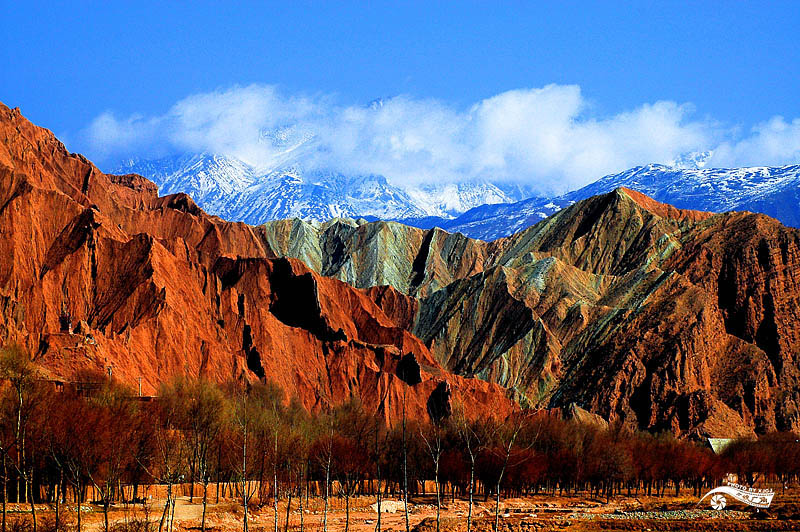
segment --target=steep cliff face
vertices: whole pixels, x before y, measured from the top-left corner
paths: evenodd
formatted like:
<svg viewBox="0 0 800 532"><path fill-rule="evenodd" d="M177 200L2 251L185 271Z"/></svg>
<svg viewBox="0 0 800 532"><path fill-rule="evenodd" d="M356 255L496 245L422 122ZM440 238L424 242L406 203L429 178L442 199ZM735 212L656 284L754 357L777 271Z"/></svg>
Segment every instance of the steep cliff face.
<svg viewBox="0 0 800 532"><path fill-rule="evenodd" d="M404 393L412 416L425 416L433 391L444 386L465 403L491 404L502 412L510 406L504 390L494 383L456 376L444 370L424 344L409 331L417 300L388 287L377 292L357 289L339 280L324 277L295 259L277 257L263 231L243 224L227 223L203 213L188 196L180 194L158 198L155 185L136 175L106 176L83 157L68 153L49 131L33 126L16 111L0 105L0 343L18 342L34 354L35 361L56 377L68 378L78 369L110 370L122 380L134 385L141 378L144 393L154 393L160 382L176 374L202 375L217 380L269 378L311 409L318 409L359 395L368 409L382 411L388 420L398 419ZM415 368L416 378L409 384L409 368ZM388 305L385 313L376 301Z"/></svg>
<svg viewBox="0 0 800 532"><path fill-rule="evenodd" d="M145 393L154 392L159 382L177 373L202 374L219 380L270 378L298 397L308 409L320 408L359 394L367 406L395 419L406 391L413 416L447 411L447 398L488 405L497 412L509 407L506 394L535 407L582 409L638 427L684 434L726 436L778 429L800 430L800 233L764 216L745 213L713 214L676 209L624 188L574 204L521 233L488 243L435 229L426 231L394 223L335 220L320 225L287 219L256 227L208 216L184 193L159 198L153 184L136 175L104 175L83 157L71 154L47 131L33 126L16 112L0 106L0 341L22 343L53 375L66 376L83 367L106 368L132 384L142 377Z"/></svg>
<svg viewBox="0 0 800 532"><path fill-rule="evenodd" d="M767 357L769 367L777 377L777 384L772 393L772 406L778 427L798 427L800 414L800 288L800 231L787 228L763 215L736 213L727 216L717 224L701 224L694 230L692 239L686 241L681 254L676 254L666 261L665 267L675 269L713 296L722 316L726 332L760 349Z"/></svg>
<svg viewBox="0 0 800 532"><path fill-rule="evenodd" d="M798 378L800 270L798 232L762 215L743 213L714 214L676 209L625 188L572 205L518 235L488 243L435 229L426 231L385 223L332 222L318 227L297 220L274 222L261 227L270 242L278 242L288 226L321 253L317 264L326 263L325 248L336 248L336 267L321 271L360 287L386 283L420 300L417 307L402 308L403 321L445 367L461 375L474 376L509 387L517 398L539 407L566 407L573 403L609 418L645 428L703 435L734 435L760 431L800 428ZM378 304L398 313L397 304L376 297ZM275 245L273 251L292 256L291 248ZM386 270L390 261L392 275L379 275Z"/></svg>
<svg viewBox="0 0 800 532"><path fill-rule="evenodd" d="M268 222L257 228L277 255L300 258L313 269L326 276L334 277L361 288L384 285L390 285L405 293L415 296L425 296L459 279L482 271L500 248L496 244L469 239L459 233L451 234L436 228L427 231L393 222L372 222L334 219L321 225L294 219Z"/></svg>

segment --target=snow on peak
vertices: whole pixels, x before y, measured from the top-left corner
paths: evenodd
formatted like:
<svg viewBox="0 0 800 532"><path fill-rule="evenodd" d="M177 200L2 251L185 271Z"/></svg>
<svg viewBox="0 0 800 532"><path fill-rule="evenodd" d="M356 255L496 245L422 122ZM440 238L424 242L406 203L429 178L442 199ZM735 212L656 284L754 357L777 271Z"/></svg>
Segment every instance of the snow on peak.
<svg viewBox="0 0 800 532"><path fill-rule="evenodd" d="M578 190L553 198L533 198L510 204L482 206L441 224L444 229L461 232L471 237L489 240L509 235L537 222L542 218L583 199L609 192L621 186L636 190L659 201L673 205L679 208L717 212L740 210L763 213L776 218L788 226L800 227L800 165L724 169L714 168L681 168L657 164L649 164L606 176Z"/></svg>
<svg viewBox="0 0 800 532"><path fill-rule="evenodd" d="M686 153L679 156L674 160L667 164L667 166L680 169L696 169L705 168L713 155L713 150L701 151L703 152L698 151Z"/></svg>
<svg viewBox="0 0 800 532"><path fill-rule="evenodd" d="M368 216L384 219L413 219L434 216L450 218L478 205L510 202L516 198L505 193L493 184L486 182L428 185L409 187L394 186L382 175L345 175L338 172L308 168L294 151L301 149L314 138L290 127L274 130L263 136L264 141L285 148L284 157L277 157L273 165L257 168L237 159L215 154L189 154L153 160L126 160L112 171L116 173L138 173L153 180L159 186L160 194L187 193L204 209L226 219L258 224L275 219L295 217L323 221L337 217L359 217Z"/></svg>
<svg viewBox="0 0 800 532"><path fill-rule="evenodd" d="M538 221L577 201L621 187L627 187L679 208L713 211L746 210L768 214L789 225L800 226L800 165L722 169L704 167L712 152L687 153L668 164L649 164L606 176L578 190L556 197L535 197L531 187L520 184L477 181L396 186L380 174L348 175L315 167L306 156L315 143L313 136L291 125L265 133L261 139L275 147L275 159L260 169L234 158L208 153L179 155L152 160L127 159L114 169L114 173L138 173L153 180L162 194L186 192L204 209L225 219L258 224L275 219L296 217L311 220L325 221L336 217L394 219L422 227L437 226L487 240L509 235Z"/></svg>

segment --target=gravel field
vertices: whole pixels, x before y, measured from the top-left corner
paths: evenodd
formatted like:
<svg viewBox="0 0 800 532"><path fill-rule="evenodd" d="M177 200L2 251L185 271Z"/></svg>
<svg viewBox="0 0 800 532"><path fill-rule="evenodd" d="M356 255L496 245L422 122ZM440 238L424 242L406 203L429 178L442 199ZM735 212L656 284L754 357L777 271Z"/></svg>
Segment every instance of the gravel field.
<svg viewBox="0 0 800 532"><path fill-rule="evenodd" d="M701 519L749 519L752 515L747 512L731 510L721 510L698 509L694 510L641 511L627 512L622 511L611 513L575 513L570 516L571 519L634 519L638 520L645 519L672 520Z"/></svg>

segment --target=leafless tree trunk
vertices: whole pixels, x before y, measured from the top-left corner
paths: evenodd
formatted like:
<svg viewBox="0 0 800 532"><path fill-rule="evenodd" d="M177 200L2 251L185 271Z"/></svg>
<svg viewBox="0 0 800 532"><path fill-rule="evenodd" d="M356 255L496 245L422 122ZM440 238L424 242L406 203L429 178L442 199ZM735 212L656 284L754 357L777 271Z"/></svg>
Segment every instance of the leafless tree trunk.
<svg viewBox="0 0 800 532"><path fill-rule="evenodd" d="M169 532L172 532L173 529L174 517L176 502L176 495L174 492L172 498L170 505L170 511L169 528Z"/></svg>
<svg viewBox="0 0 800 532"><path fill-rule="evenodd" d="M287 504L285 518L285 524L284 531L288 532L289 524L290 510L292 498L292 489L290 485L287 491Z"/></svg>
<svg viewBox="0 0 800 532"><path fill-rule="evenodd" d="M402 424L402 441L403 463L403 483L405 523L406 532L410 532L410 528L408 506L408 491L407 468L407 453L406 430L406 386L403 386Z"/></svg>
<svg viewBox="0 0 800 532"><path fill-rule="evenodd" d="M350 497L349 490L345 492L346 508L346 521L345 525L344 532L348 532L349 530L350 508Z"/></svg>
<svg viewBox="0 0 800 532"><path fill-rule="evenodd" d="M21 443L21 447L18 447L17 452L17 458L16 467L18 472L23 471L22 460L24 453L24 439L21 434L22 398L21 390L18 386L17 391L18 403L17 414L16 431L15 435L18 443ZM22 475L17 475L17 503L21 502L20 498L22 491ZM27 485L25 491L27 494Z"/></svg>
<svg viewBox="0 0 800 532"><path fill-rule="evenodd" d="M59 507L61 495L60 490L64 480L63 470L59 468L59 480L55 487L54 491L55 501L55 529L56 531L60 530L60 505Z"/></svg>
<svg viewBox="0 0 800 532"><path fill-rule="evenodd" d="M3 490L2 513L2 532L6 532L7 514L7 487L8 483L7 478L8 470L7 472L6 455L4 449L2 453L3 477Z"/></svg>
<svg viewBox="0 0 800 532"><path fill-rule="evenodd" d="M377 486L376 497L377 516L375 532L381 532L382 483L380 461L380 445L379 441L380 435L380 431L377 420L377 416L376 414L375 433L375 451L376 473Z"/></svg>
<svg viewBox="0 0 800 532"><path fill-rule="evenodd" d="M301 482L299 496L299 502L300 524L300 532L304 532L304 524L303 501L303 489L305 489L307 496L308 485L305 481L307 476L306 470L307 464L303 467L299 480Z"/></svg>
<svg viewBox="0 0 800 532"><path fill-rule="evenodd" d="M108 515L109 505L108 501L106 501L104 496L103 506L104 524L104 528L105 532L109 532L109 522Z"/></svg>
<svg viewBox="0 0 800 532"><path fill-rule="evenodd" d="M431 419L431 426L432 433L427 437L424 431L420 428L420 434L432 459L434 466L434 477L436 493L436 532L440 531L441 492L439 480L439 471L440 461L443 450L443 444L441 430L441 426L435 421Z"/></svg>
<svg viewBox="0 0 800 532"><path fill-rule="evenodd" d="M504 450L505 454L503 464L500 470L495 489L496 493L495 520L493 530L497 532L499 528L499 515L500 493L500 489L503 477L508 464L512 447L518 433L518 431L514 431L509 438L508 443Z"/></svg>
<svg viewBox="0 0 800 532"><path fill-rule="evenodd" d="M33 470L31 469L29 473L25 475L26 483L25 481L26 488L30 489L30 503L32 518L33 532L37 532L37 517L35 505L35 499L33 491Z"/></svg>
<svg viewBox="0 0 800 532"><path fill-rule="evenodd" d="M323 532L327 532L327 522L329 502L330 474L331 464L332 456L331 458L332 451L329 451L327 458L327 464L325 470L325 490L324 503L323 526Z"/></svg>
<svg viewBox="0 0 800 532"><path fill-rule="evenodd" d="M242 477L242 489L243 511L244 518L243 521L243 532L248 532L248 500L247 495L248 491L247 482L247 437L248 433L247 420L246 418L247 414L245 413L245 419L243 429L243 446Z"/></svg>
<svg viewBox="0 0 800 532"><path fill-rule="evenodd" d="M82 511L82 495L81 484L79 480L77 483L77 492L76 496L77 502L77 532L82 532L82 519L81 515Z"/></svg>
<svg viewBox="0 0 800 532"><path fill-rule="evenodd" d="M502 467L499 473L496 488L495 520L494 524L493 531L497 532L499 528L499 517L500 489L502 480L508 466L512 449L517 438L524 427L527 419L527 415L521 414L517 416L512 415L506 422L510 424L505 432L505 436L507 443L504 447L504 459Z"/></svg>
<svg viewBox="0 0 800 532"><path fill-rule="evenodd" d="M203 484L203 497L202 502L203 508L202 513L201 528L201 532L205 532L206 528L207 499L208 481L204 471L204 476L202 480Z"/></svg>
<svg viewBox="0 0 800 532"><path fill-rule="evenodd" d="M172 483L170 480L167 484L167 496L166 501L159 524L159 532L162 532L164 523L167 522L172 494Z"/></svg>
<svg viewBox="0 0 800 532"><path fill-rule="evenodd" d="M278 480L277 476L278 458L278 439L277 420L274 420L275 424L274 431L274 445L273 468L273 498L274 520L274 532L278 532ZM287 515L287 523L288 521L288 513Z"/></svg>
<svg viewBox="0 0 800 532"><path fill-rule="evenodd" d="M218 451L217 456L217 465L216 463L217 471L216 494L216 498L215 503L219 504L220 492L221 460L221 452L222 446L218 441L217 448Z"/></svg>
<svg viewBox="0 0 800 532"><path fill-rule="evenodd" d="M196 439L193 446L193 453L192 458L190 464L190 476L189 474L190 482L190 486L189 503L193 503L194 491L195 478L197 463L197 456L198 452Z"/></svg>
<svg viewBox="0 0 800 532"><path fill-rule="evenodd" d="M475 461L473 453L470 450L470 457L471 461L470 468L469 495L468 513L467 522L467 532L471 532L472 517L473 509L474 482Z"/></svg>
<svg viewBox="0 0 800 532"><path fill-rule="evenodd" d="M333 421L329 419L329 429L327 445L326 461L324 466L325 472L324 506L323 515L323 532L327 532L330 488L330 482L333 448Z"/></svg>

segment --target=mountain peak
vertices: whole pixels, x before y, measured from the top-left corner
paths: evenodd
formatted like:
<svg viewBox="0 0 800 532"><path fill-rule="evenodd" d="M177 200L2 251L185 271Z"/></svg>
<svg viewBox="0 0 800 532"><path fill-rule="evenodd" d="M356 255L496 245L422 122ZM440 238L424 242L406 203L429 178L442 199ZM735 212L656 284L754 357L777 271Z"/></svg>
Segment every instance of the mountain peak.
<svg viewBox="0 0 800 532"><path fill-rule="evenodd" d="M694 210L678 209L668 204L659 202L648 196L631 188L623 187L618 187L613 193L624 196L630 199L640 207L645 210L660 217L675 220L696 222L704 220L712 216L715 213Z"/></svg>
<svg viewBox="0 0 800 532"><path fill-rule="evenodd" d="M400 397L407 397L412 420L427 415L426 403L442 382L451 384L454 397L474 412L510 412L508 395L525 398L533 408L564 407L573 403L626 426L696 436L727 436L800 429L796 405L800 402L800 327L795 316L800 300L800 232L762 216L738 213L715 216L702 223L685 223L653 213L675 215L662 204L621 185L570 206L524 232L489 243L434 229L427 231L395 223L342 220L326 225L287 220L254 227L209 216L184 194L155 198L143 178L105 175L84 158L67 152L50 133L15 118L0 106L0 251L5 259L0 270L7 312L0 313L2 341L23 345L52 375L67 379L80 369L113 367L115 377L153 393L161 380L176 375L198 375L217 381L270 379L309 410L324 410L358 396L368 411L383 413L389 422L400 419ZM398 367L411 359L417 382L411 387ZM81 329L67 331L60 318L67 314Z"/></svg>
<svg viewBox="0 0 800 532"><path fill-rule="evenodd" d="M479 205L509 202L520 197L505 192L490 182L449 183L432 185L396 186L379 173L348 174L317 167L304 160L303 155L287 150L286 156L274 167L256 168L233 157L215 154L187 154L152 160L127 160L113 169L115 173L138 173L152 179L164 194L183 192L190 194L202 208L227 220L260 224L270 220L295 217L323 221L335 217L371 217L383 219L419 219L431 216L451 218ZM281 141L295 132L278 132L273 135Z"/></svg>
<svg viewBox="0 0 800 532"><path fill-rule="evenodd" d="M539 222L543 219L581 200L613 191L621 187L643 194L648 200L641 198L641 206L659 215L681 219L696 220L708 216L708 212L718 213L736 210L762 213L777 219L785 225L800 227L800 165L722 169L717 168L683 169L657 164L635 167L619 173L606 176L580 189L555 197L536 197L510 204L487 205L475 208L451 220L428 221L428 225L437 225L451 231L459 231L471 237L490 240L511 235ZM652 202L668 205L667 207L656 205ZM675 213L669 206L681 211Z"/></svg>
<svg viewBox="0 0 800 532"><path fill-rule="evenodd" d="M185 193L155 198L141 177L105 175L84 158L70 153L49 133L0 105L0 234L0 249L4 258L0 274L10 308L41 311L1 313L2 343L19 345L55 378L69 380L79 371L112 368L115 378L128 385L139 384L146 394L155 394L161 382L175 376L201 376L215 382L269 380L310 411L329 409L357 395L367 411L380 413L390 425L400 414L398 397L408 395L408 416L423 420L428 399L440 383L446 380L467 404L487 404L508 413L512 404L498 384L460 377L442 366L418 338L404 328L405 316L386 313L368 293L313 271L297 259L275 256L262 228L227 222L204 213ZM414 358L419 379L412 388L398 376L398 361L405 355ZM408 313L417 303L411 296L386 290L382 294ZM63 326L65 315L76 328Z"/></svg>

